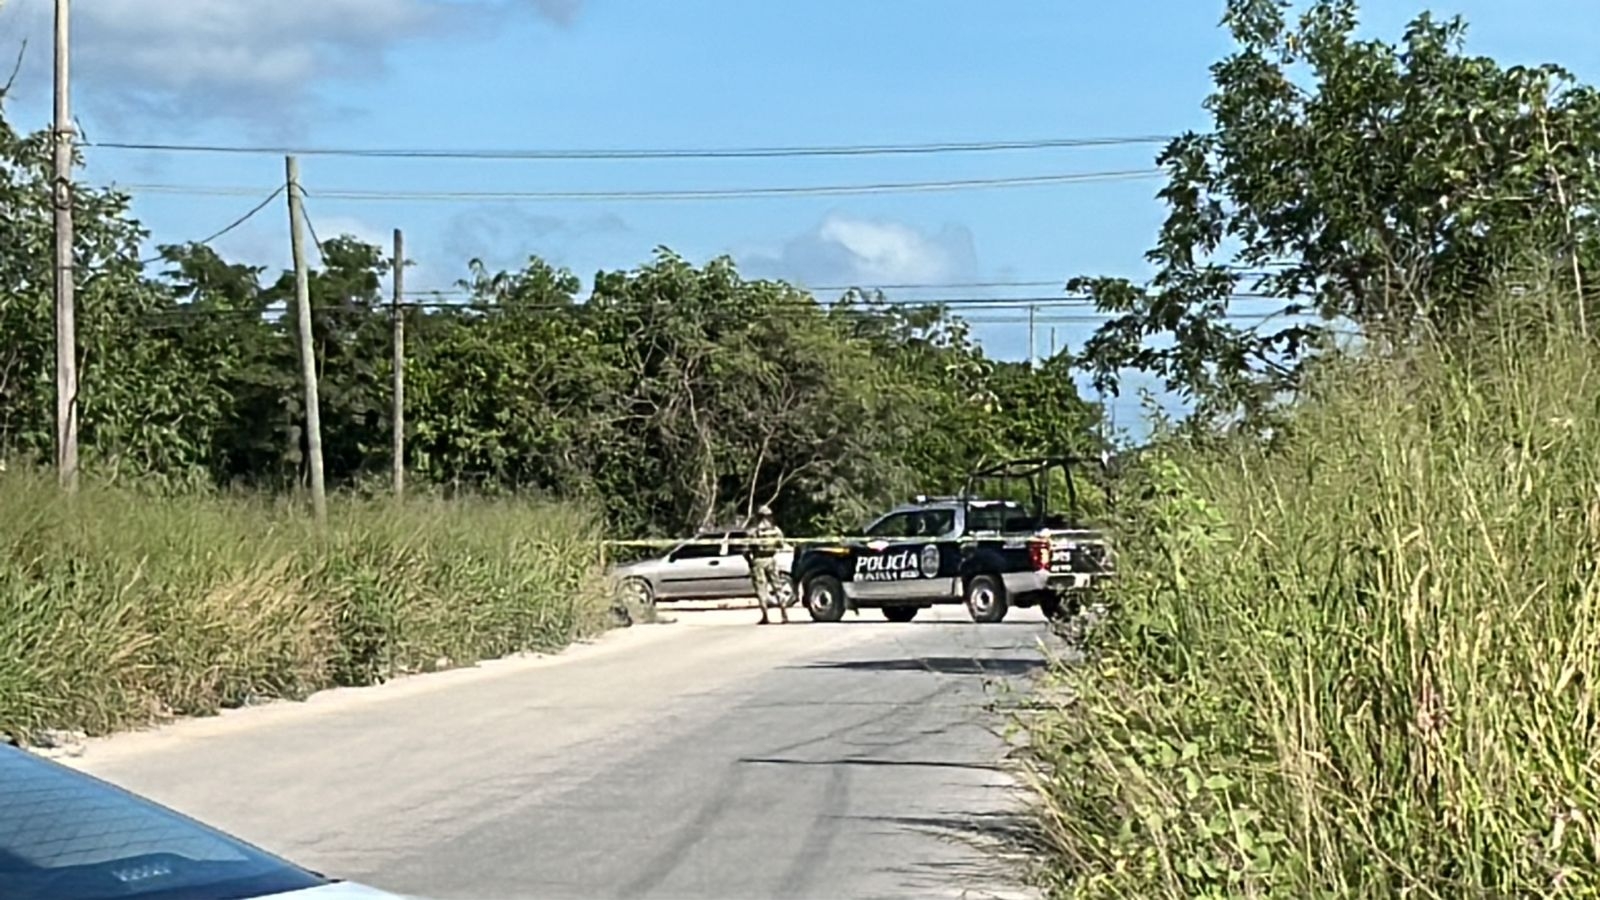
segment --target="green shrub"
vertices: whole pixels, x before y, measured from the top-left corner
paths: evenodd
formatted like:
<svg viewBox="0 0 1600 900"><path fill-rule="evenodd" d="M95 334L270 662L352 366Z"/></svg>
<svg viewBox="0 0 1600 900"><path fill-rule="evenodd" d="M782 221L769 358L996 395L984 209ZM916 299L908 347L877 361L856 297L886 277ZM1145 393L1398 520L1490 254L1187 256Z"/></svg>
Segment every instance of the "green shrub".
<svg viewBox="0 0 1600 900"><path fill-rule="evenodd" d="M1156 453L1141 475L1138 531L1126 536L1117 612L1087 666L1053 671L1054 709L1030 720L1041 821L1051 843L1052 885L1058 895L1077 897L1424 897L1596 895L1600 881L1600 357L1593 345L1559 325L1486 327L1482 338L1331 365L1272 446L1172 447Z"/></svg>
<svg viewBox="0 0 1600 900"><path fill-rule="evenodd" d="M608 604L599 580L598 528L588 516L562 505L501 500L414 500L399 508L384 500L335 500L327 529L318 535L302 513L262 499L197 495L156 497L90 484L70 501L39 473L0 473L0 730L23 735L49 728L105 732L177 714L201 714L260 698L297 697L331 685L366 685L396 674L464 664L523 650L550 650L605 627Z"/></svg>

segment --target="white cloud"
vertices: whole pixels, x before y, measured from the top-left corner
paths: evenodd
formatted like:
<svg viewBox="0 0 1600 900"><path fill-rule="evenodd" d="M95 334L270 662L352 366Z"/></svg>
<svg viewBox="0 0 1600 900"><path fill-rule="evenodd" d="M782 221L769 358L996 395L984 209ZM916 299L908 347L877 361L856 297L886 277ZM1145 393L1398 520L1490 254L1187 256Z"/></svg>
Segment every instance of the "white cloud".
<svg viewBox="0 0 1600 900"><path fill-rule="evenodd" d="M528 0L538 13L552 21L562 25L568 25L575 19L582 5L583 0Z"/></svg>
<svg viewBox="0 0 1600 900"><path fill-rule="evenodd" d="M855 283L864 285L890 283L943 283L973 274L978 266L972 233L963 226L949 224L932 233L901 222L830 214L817 227L788 240L778 253L747 254L744 265L754 274L792 279L811 284Z"/></svg>
<svg viewBox="0 0 1600 900"><path fill-rule="evenodd" d="M84 0L73 11L74 72L78 92L88 94L98 118L115 119L126 113L223 119L286 128L332 81L376 78L386 71L391 51L403 41L458 36L485 23L485 16L499 17L528 9L553 22L566 25L576 16L581 0L234 0ZM49 85L50 0L14 0L20 33L30 38L30 79L36 85Z"/></svg>
<svg viewBox="0 0 1600 900"><path fill-rule="evenodd" d="M329 70L373 63L372 55L392 41L419 33L436 11L423 0L281 0L243 3L233 0L100 0L78 6L79 57L99 64L99 73L133 75L145 89L181 92L206 84L222 88L248 86L273 90L298 87Z"/></svg>

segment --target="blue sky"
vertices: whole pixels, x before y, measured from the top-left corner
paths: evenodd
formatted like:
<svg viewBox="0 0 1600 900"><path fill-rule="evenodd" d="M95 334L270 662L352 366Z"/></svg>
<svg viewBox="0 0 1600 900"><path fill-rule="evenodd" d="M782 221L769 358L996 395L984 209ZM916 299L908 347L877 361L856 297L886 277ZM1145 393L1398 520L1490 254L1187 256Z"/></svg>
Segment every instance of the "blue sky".
<svg viewBox="0 0 1600 900"><path fill-rule="evenodd" d="M1135 3L943 0L745 0L77 0L75 109L90 140L447 148L702 147L935 142L1158 134L1203 127L1209 65L1230 49L1217 24L1222 0L1147 0ZM385 243L392 227L405 228L415 288L449 287L472 255L509 268L534 252L581 275L637 265L663 244L697 261L728 252L751 274L787 277L809 284L1061 280L1078 273L1145 274L1144 254L1162 217L1154 181L1041 186L961 192L672 202L364 202L317 199L317 189L570 190L726 188L1025 176L1148 168L1154 146L918 157L730 160L471 162L303 158L311 219L323 238L342 231ZM1600 11L1591 0L1442 0L1427 7L1471 22L1470 49L1511 62L1559 61L1589 81L1600 78ZM259 187L263 196L282 180L282 158L184 156L92 149L88 177L106 183ZM28 58L7 110L19 128L44 127L49 116L48 0L0 0L0 49L8 60L22 37L30 37ZM251 197L139 195L135 209L159 241L194 239L213 232L255 204ZM288 264L285 212L277 204L217 243L230 256L270 266ZM1362 5L1366 30L1390 40L1425 4L1411 0L1371 0ZM978 331L990 353L1010 359L1027 355L1025 324L984 324ZM1076 347L1091 327L1080 322L1049 323L1043 313L1036 341ZM897 292L902 297L1050 295L1057 289L943 289ZM1131 392L1117 406L1124 423L1137 411Z"/></svg>

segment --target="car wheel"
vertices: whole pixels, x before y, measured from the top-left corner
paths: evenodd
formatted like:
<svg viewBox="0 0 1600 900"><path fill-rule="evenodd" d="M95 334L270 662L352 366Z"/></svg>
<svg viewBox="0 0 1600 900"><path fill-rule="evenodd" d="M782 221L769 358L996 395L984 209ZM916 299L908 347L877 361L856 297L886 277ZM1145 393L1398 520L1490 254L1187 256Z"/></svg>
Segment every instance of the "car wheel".
<svg viewBox="0 0 1600 900"><path fill-rule="evenodd" d="M965 601L974 622L989 624L997 623L1003 620L1009 610L1003 584L997 576L985 574L972 577L967 583Z"/></svg>
<svg viewBox="0 0 1600 900"><path fill-rule="evenodd" d="M616 596L618 600L636 605L641 608L647 608L655 605L656 599L654 591L648 582L639 578L627 578L618 587Z"/></svg>
<svg viewBox="0 0 1600 900"><path fill-rule="evenodd" d="M807 610L813 621L831 623L840 621L845 611L845 599L842 584L838 579L828 575L818 575L806 580L804 588L804 597Z"/></svg>
<svg viewBox="0 0 1600 900"><path fill-rule="evenodd" d="M777 601L784 607L793 607L799 599L800 594L788 573L781 573L775 589Z"/></svg>
<svg viewBox="0 0 1600 900"><path fill-rule="evenodd" d="M919 611L919 607L909 606L890 606L882 609L885 618L892 622L905 623L912 621Z"/></svg>

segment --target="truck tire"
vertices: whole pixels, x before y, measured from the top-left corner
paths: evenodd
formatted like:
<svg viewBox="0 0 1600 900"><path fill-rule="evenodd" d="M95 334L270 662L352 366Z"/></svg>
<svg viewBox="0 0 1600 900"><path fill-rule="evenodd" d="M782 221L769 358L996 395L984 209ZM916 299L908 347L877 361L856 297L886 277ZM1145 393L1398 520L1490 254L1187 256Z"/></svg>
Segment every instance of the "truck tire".
<svg viewBox="0 0 1600 900"><path fill-rule="evenodd" d="M806 609L814 622L833 623L840 621L844 614L846 605L842 584L838 579L830 575L817 575L805 580L803 592Z"/></svg>
<svg viewBox="0 0 1600 900"><path fill-rule="evenodd" d="M986 624L998 623L1004 619L1008 611L1008 605L1003 584L998 575L982 574L971 577L967 582L965 594L965 601L970 614L975 622Z"/></svg>
<svg viewBox="0 0 1600 900"><path fill-rule="evenodd" d="M919 611L919 607L911 606L887 606L882 609L883 614L889 621L897 623L908 623L913 620Z"/></svg>

